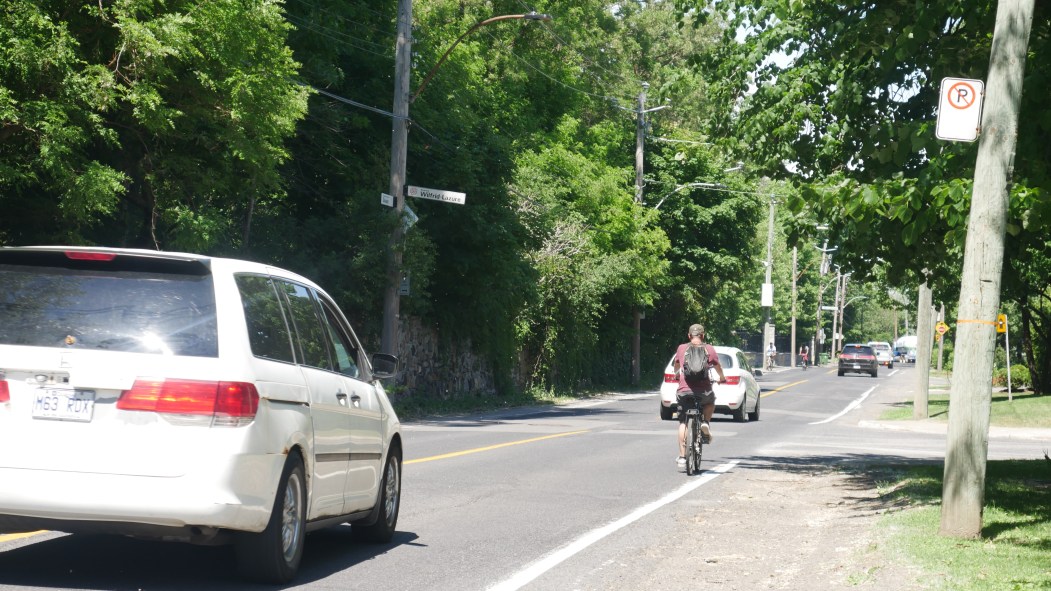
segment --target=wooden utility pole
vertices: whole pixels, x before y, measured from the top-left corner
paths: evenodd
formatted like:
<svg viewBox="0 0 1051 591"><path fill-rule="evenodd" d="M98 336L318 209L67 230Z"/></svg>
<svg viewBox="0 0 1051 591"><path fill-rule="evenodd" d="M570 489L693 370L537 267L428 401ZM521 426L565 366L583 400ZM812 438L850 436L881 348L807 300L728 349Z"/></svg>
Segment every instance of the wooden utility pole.
<svg viewBox="0 0 1051 591"><path fill-rule="evenodd" d="M943 368L944 344L946 336L942 334L938 340L938 353L936 370L941 371ZM939 322L945 322L945 309L944 302L941 302L938 317Z"/></svg>
<svg viewBox="0 0 1051 591"><path fill-rule="evenodd" d="M791 316L790 355L790 367L795 369L797 356L796 341L796 315L797 293L797 247L793 247L792 272L792 293Z"/></svg>
<svg viewBox="0 0 1051 591"><path fill-rule="evenodd" d="M638 100L635 160L635 200L640 206L643 202L644 182L644 153L645 131L645 111L646 93L650 84L643 82L642 87ZM640 384L641 344L641 323L642 311L639 304L634 304L633 309L633 327L631 373L631 384L636 385Z"/></svg>
<svg viewBox="0 0 1051 591"><path fill-rule="evenodd" d="M932 302L932 295L931 290L926 281L918 288L917 325L916 384L917 391L914 400L913 419L925 419L929 417L929 374L932 349L931 345L933 331L930 320L931 319L930 310Z"/></svg>
<svg viewBox="0 0 1051 591"><path fill-rule="evenodd" d="M1028 42L1033 18L1035 0L999 0L994 28L968 226L959 301L943 485L940 533L944 535L961 538L977 538L981 535L988 445L989 418L991 403L991 382L1004 253L1004 237L1009 199L1009 188L1017 139L1018 119Z"/></svg>
<svg viewBox="0 0 1051 591"><path fill-rule="evenodd" d="M405 204L405 186L407 150L408 119L410 98L412 4L412 0L399 0L398 6L393 107L393 115L389 190L394 199L394 215L398 220L388 241L387 266L387 282L384 296L383 321L381 336L381 350L386 353L398 355L400 324L400 290L402 278L402 241L404 229L401 219Z"/></svg>

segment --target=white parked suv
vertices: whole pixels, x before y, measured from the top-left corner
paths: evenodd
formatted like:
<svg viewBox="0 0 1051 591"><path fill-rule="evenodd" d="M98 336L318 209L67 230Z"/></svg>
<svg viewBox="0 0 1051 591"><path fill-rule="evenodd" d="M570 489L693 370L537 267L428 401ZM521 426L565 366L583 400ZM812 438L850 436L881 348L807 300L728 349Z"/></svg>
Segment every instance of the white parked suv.
<svg viewBox="0 0 1051 591"><path fill-rule="evenodd" d="M323 289L302 276L263 264L189 254L111 248L29 247L0 249L0 532L54 530L75 533L109 533L203 544L233 543L240 571L248 578L271 583L288 583L299 569L307 531L350 522L357 537L383 543L393 537L400 507L402 446L399 421L378 379L393 377L398 360L387 354L366 355L344 315Z"/></svg>
<svg viewBox="0 0 1051 591"><path fill-rule="evenodd" d="M726 383L713 383L713 391L715 395L715 404L714 413L731 415L736 422L758 421L760 413L761 390L755 378L762 375L761 369L751 367L744 352L735 347L714 346L726 378ZM678 385L678 377L673 366L674 354L665 368L663 381L660 388L661 400L659 411L662 420L674 420L678 411L677 393ZM709 371L717 379L714 368Z"/></svg>
<svg viewBox="0 0 1051 591"><path fill-rule="evenodd" d="M885 366L889 369L892 369L894 364L894 352L889 342L873 342L866 343L872 347L876 354L878 364Z"/></svg>

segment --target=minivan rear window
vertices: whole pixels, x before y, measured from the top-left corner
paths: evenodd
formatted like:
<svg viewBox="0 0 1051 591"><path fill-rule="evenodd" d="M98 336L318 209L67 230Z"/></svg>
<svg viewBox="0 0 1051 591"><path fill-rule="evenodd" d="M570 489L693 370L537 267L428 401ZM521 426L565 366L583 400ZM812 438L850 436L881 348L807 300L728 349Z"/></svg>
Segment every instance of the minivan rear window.
<svg viewBox="0 0 1051 591"><path fill-rule="evenodd" d="M212 275L192 273L151 272L147 270L80 268L74 265L45 266L41 265L0 264L0 344L210 357L218 357L218 332Z"/></svg>

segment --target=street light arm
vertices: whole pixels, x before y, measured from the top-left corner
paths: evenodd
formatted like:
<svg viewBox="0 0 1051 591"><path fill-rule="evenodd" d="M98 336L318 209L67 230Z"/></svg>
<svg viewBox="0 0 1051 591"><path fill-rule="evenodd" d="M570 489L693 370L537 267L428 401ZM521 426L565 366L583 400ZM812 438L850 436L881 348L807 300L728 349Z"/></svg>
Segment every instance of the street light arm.
<svg viewBox="0 0 1051 591"><path fill-rule="evenodd" d="M721 183L699 182L694 182L680 185L666 195L655 205L653 209L656 210L660 207L667 198L684 189L693 188L725 189L727 186Z"/></svg>
<svg viewBox="0 0 1051 591"><path fill-rule="evenodd" d="M533 12L525 14L503 15L489 18L479 22L457 38L447 50L443 54L436 64L432 68L425 77L420 86L410 99L410 105L423 92L429 81L444 62L452 51L463 39L476 30L484 26L498 21L515 19L536 20L547 22L552 20L550 15Z"/></svg>

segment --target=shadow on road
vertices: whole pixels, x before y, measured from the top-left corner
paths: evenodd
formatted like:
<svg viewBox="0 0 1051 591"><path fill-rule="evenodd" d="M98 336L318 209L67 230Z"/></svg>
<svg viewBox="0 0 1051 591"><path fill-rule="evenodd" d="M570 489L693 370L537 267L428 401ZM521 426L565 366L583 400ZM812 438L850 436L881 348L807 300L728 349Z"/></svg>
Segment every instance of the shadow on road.
<svg viewBox="0 0 1051 591"><path fill-rule="evenodd" d="M292 584L285 586L259 585L246 582L237 574L233 549L229 546L195 546L182 543L145 541L118 536L86 535L68 535L0 552L0 584L48 589L102 589L114 591L185 591L189 589L200 591L265 589L288 589L320 580L381 555L398 546L416 544L417 535L410 532L398 532L391 543L385 545L360 543L352 539L350 526L338 526L309 534L299 574Z"/></svg>

